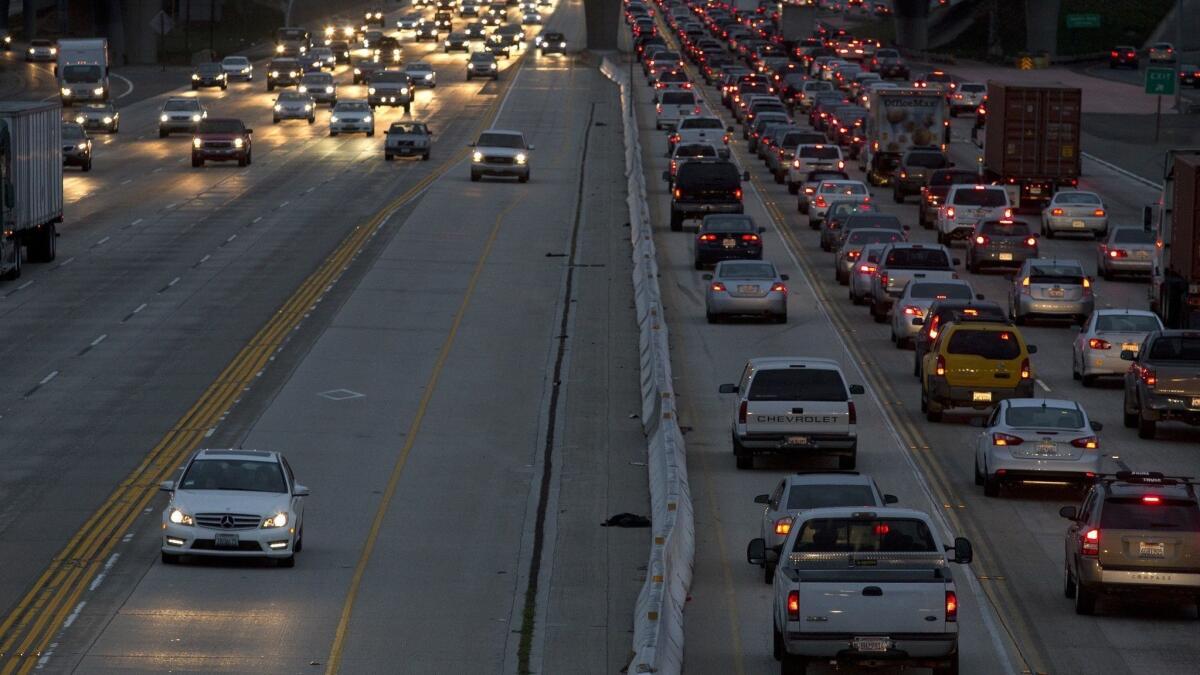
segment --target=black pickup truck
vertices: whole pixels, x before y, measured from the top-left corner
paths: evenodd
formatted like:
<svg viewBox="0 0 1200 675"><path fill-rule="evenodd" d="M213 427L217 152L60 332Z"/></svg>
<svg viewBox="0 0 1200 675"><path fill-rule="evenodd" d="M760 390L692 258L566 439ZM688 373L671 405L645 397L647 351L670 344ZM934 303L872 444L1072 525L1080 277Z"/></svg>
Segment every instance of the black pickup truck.
<svg viewBox="0 0 1200 675"><path fill-rule="evenodd" d="M672 231L681 231L684 221L691 218L700 218L709 213L743 213L743 201L742 180L748 180L748 176L742 174L734 163L728 160L714 159L689 161L678 167L671 196L671 217L670 226Z"/></svg>

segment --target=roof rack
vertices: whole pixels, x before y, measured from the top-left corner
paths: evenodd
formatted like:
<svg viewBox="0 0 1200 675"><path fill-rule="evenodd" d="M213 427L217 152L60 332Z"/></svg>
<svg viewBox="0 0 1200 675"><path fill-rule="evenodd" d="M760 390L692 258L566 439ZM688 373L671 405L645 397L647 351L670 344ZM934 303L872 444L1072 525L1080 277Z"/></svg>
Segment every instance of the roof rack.
<svg viewBox="0 0 1200 675"><path fill-rule="evenodd" d="M1154 485L1167 486L1182 485L1195 486L1200 484L1192 476L1168 476L1160 472L1138 472L1125 470L1110 474L1096 474L1096 481L1106 484L1117 482L1142 485Z"/></svg>

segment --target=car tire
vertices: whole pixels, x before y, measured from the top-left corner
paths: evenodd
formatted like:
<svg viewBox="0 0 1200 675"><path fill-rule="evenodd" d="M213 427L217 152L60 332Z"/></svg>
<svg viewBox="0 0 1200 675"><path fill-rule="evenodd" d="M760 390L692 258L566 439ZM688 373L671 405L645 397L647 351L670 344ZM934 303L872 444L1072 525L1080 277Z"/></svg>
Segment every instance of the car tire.
<svg viewBox="0 0 1200 675"><path fill-rule="evenodd" d="M226 91L227 90L227 86L226 84L222 84L220 87L220 88L222 91Z"/></svg>
<svg viewBox="0 0 1200 675"><path fill-rule="evenodd" d="M1076 596L1076 589L1075 580L1071 574L1068 566L1064 565L1064 584L1063 589L1064 597L1068 599L1074 599Z"/></svg>
<svg viewBox="0 0 1200 675"><path fill-rule="evenodd" d="M694 270L703 270L705 266L701 259L697 258L694 261Z"/></svg>
<svg viewBox="0 0 1200 675"><path fill-rule="evenodd" d="M784 651L782 636L780 632L777 628L773 628L773 657L777 662L783 659Z"/></svg>
<svg viewBox="0 0 1200 675"><path fill-rule="evenodd" d="M995 477L985 475L984 478L983 490L985 497L994 498L999 497L1000 489L999 481Z"/></svg>
<svg viewBox="0 0 1200 675"><path fill-rule="evenodd" d="M204 166L204 160L197 157L193 157L191 163L193 168L199 168Z"/></svg>
<svg viewBox="0 0 1200 675"><path fill-rule="evenodd" d="M780 324L786 324L788 321L788 315L786 311L773 317L775 323Z"/></svg>
<svg viewBox="0 0 1200 675"><path fill-rule="evenodd" d="M428 161L430 158L430 154L427 152L422 155L422 161Z"/></svg>
<svg viewBox="0 0 1200 675"><path fill-rule="evenodd" d="M334 130L330 130L329 132L329 136L331 137L335 137L340 133Z"/></svg>
<svg viewBox="0 0 1200 675"><path fill-rule="evenodd" d="M1154 439L1156 434L1156 420L1149 420L1139 415L1137 422L1137 434L1140 439Z"/></svg>
<svg viewBox="0 0 1200 675"><path fill-rule="evenodd" d="M470 175L470 179L472 182L476 182L480 181L481 175L473 170Z"/></svg>
<svg viewBox="0 0 1200 675"><path fill-rule="evenodd" d="M863 304L862 299L858 295L854 293L853 289L848 289L849 298L852 304L857 306Z"/></svg>
<svg viewBox="0 0 1200 675"><path fill-rule="evenodd" d="M269 82L267 84L267 90L268 92L272 92L274 90L275 86L273 83Z"/></svg>
<svg viewBox="0 0 1200 675"><path fill-rule="evenodd" d="M808 659L803 656L794 655L790 654L785 651L782 655L781 664L781 675L806 675L808 668Z"/></svg>
<svg viewBox="0 0 1200 675"><path fill-rule="evenodd" d="M775 182L778 184L782 184L785 183L785 177L783 173L777 171L773 173Z"/></svg>
<svg viewBox="0 0 1200 675"><path fill-rule="evenodd" d="M368 131L367 130L366 135L368 137L372 137L376 134L375 133L373 129Z"/></svg>
<svg viewBox="0 0 1200 675"><path fill-rule="evenodd" d="M273 119L272 123L274 124L278 124L280 122L280 118L278 116L274 116Z"/></svg>
<svg viewBox="0 0 1200 675"><path fill-rule="evenodd" d="M772 563L765 563L763 567L763 580L765 584L769 585L773 584L773 580L777 565Z"/></svg>
<svg viewBox="0 0 1200 675"><path fill-rule="evenodd" d="M159 131L159 138L166 138L169 134L169 132L164 129L160 128Z"/></svg>
<svg viewBox="0 0 1200 675"><path fill-rule="evenodd" d="M308 119L308 123L309 125L313 125L315 122L315 117L311 117L309 118Z"/></svg>
<svg viewBox="0 0 1200 675"><path fill-rule="evenodd" d="M1076 578L1075 585L1074 610L1076 614L1088 616L1094 614L1097 598L1095 593L1080 584Z"/></svg>
<svg viewBox="0 0 1200 675"><path fill-rule="evenodd" d="M1051 239L1056 239L1055 231L1052 227L1046 226L1044 229L1046 238Z"/></svg>
<svg viewBox="0 0 1200 675"><path fill-rule="evenodd" d="M295 565L295 554L282 558L276 559L276 566L282 568L293 568Z"/></svg>
<svg viewBox="0 0 1200 675"><path fill-rule="evenodd" d="M393 161L394 157L391 153L386 153L385 151L384 156L385 161Z"/></svg>
<svg viewBox="0 0 1200 675"><path fill-rule="evenodd" d="M303 549L303 527L301 526L297 533L296 540L293 546L294 553L300 553Z"/></svg>
<svg viewBox="0 0 1200 675"><path fill-rule="evenodd" d="M800 187L799 183L789 182L787 184L787 189L789 194L796 195L798 194Z"/></svg>
<svg viewBox="0 0 1200 675"><path fill-rule="evenodd" d="M672 210L670 217L670 227L671 231L682 231L683 227L682 226L684 218L676 212Z"/></svg>
<svg viewBox="0 0 1200 675"><path fill-rule="evenodd" d="M239 157L237 161L239 167L246 167L248 164L247 159L244 155L243 157Z"/></svg>
<svg viewBox="0 0 1200 675"><path fill-rule="evenodd" d="M90 172L92 165L92 161L90 158L84 162L81 166L81 170L84 172Z"/></svg>
<svg viewBox="0 0 1200 675"><path fill-rule="evenodd" d="M1095 387L1097 378L1097 376L1093 375L1081 374L1080 379L1082 386L1086 388L1090 388Z"/></svg>
<svg viewBox="0 0 1200 675"><path fill-rule="evenodd" d="M809 215L808 222L810 229L815 230L819 230L822 224L822 220Z"/></svg>
<svg viewBox="0 0 1200 675"><path fill-rule="evenodd" d="M985 482L984 474L980 470L978 462L978 458L976 458L974 465L974 482L976 486L983 486Z"/></svg>
<svg viewBox="0 0 1200 675"><path fill-rule="evenodd" d="M162 551L160 555L161 562L166 565L176 565L180 563L180 555L169 553Z"/></svg>
<svg viewBox="0 0 1200 675"><path fill-rule="evenodd" d="M872 300L870 310L871 315L875 323L884 323L887 317L886 311L881 312L877 303Z"/></svg>

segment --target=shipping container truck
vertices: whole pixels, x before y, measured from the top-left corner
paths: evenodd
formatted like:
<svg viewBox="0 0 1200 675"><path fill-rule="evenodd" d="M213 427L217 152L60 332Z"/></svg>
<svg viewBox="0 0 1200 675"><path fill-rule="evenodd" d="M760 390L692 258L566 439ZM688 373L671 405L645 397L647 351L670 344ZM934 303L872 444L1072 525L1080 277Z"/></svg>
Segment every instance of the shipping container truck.
<svg viewBox="0 0 1200 675"><path fill-rule="evenodd" d="M873 185L883 185L889 183L904 153L914 146L937 146L946 151L946 133L948 126L947 102L942 92L915 88L875 89L870 95L866 120L864 146L860 156L860 169L866 173L868 181Z"/></svg>
<svg viewBox="0 0 1200 675"><path fill-rule="evenodd" d="M58 102L9 101L0 103L0 221L4 229L0 238L0 279L15 279L21 275L22 249L26 247L29 261L50 261L56 257L56 230L63 217L62 151L61 146L61 106Z"/></svg>
<svg viewBox="0 0 1200 675"><path fill-rule="evenodd" d="M1152 261L1149 295L1150 308L1159 316L1167 328L1200 328L1200 148L1169 150L1165 156L1163 188L1155 219L1152 207L1146 207L1144 226L1156 234L1156 246Z"/></svg>
<svg viewBox="0 0 1200 675"><path fill-rule="evenodd" d="M1046 86L1025 86L989 81L987 92L987 123L985 128L984 163L986 178L1007 186L1011 201L1019 212L1038 213L1047 205L1058 188L1077 186L1080 167L1081 90L1077 88Z"/></svg>
<svg viewBox="0 0 1200 675"><path fill-rule="evenodd" d="M792 4L783 4L780 19L780 33L786 47L792 48L806 38L811 36L814 28L817 11L815 7Z"/></svg>
<svg viewBox="0 0 1200 675"><path fill-rule="evenodd" d="M104 101L110 99L109 65L108 46L106 38L67 39L59 39L55 74L58 80L60 97L63 104L68 105L77 101Z"/></svg>

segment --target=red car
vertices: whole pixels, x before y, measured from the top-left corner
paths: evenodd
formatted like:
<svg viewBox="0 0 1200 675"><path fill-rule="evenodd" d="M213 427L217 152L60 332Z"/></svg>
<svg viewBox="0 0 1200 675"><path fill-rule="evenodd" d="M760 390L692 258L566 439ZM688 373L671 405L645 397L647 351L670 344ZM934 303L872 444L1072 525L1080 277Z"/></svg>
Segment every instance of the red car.
<svg viewBox="0 0 1200 675"><path fill-rule="evenodd" d="M201 121L198 125L193 137L191 160L193 167L203 167L206 161L237 161L239 166L244 167L252 163L252 129L246 128L240 120L228 118L210 118Z"/></svg>

